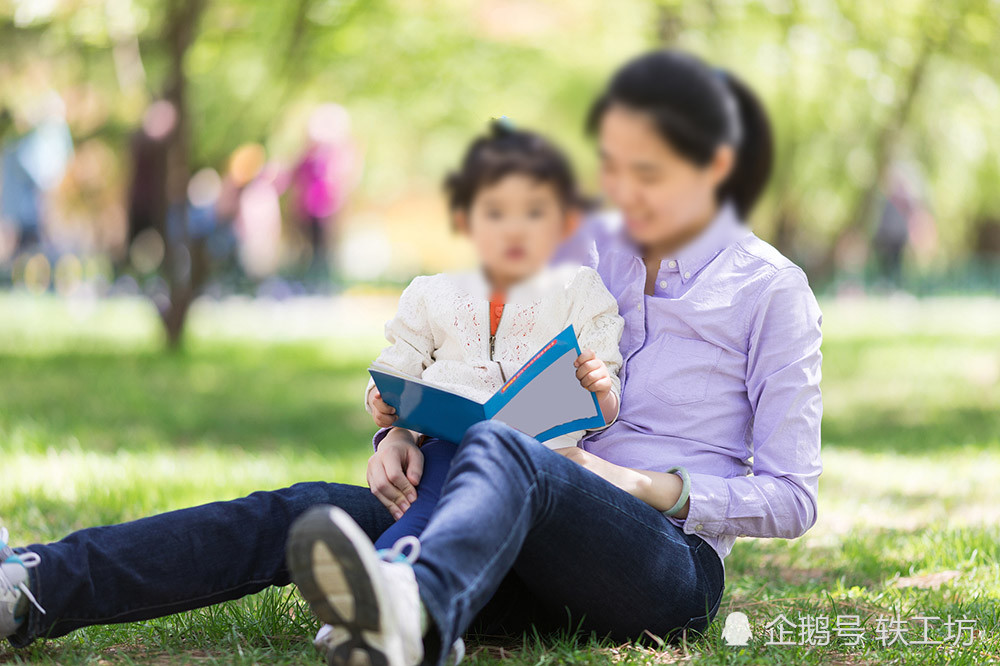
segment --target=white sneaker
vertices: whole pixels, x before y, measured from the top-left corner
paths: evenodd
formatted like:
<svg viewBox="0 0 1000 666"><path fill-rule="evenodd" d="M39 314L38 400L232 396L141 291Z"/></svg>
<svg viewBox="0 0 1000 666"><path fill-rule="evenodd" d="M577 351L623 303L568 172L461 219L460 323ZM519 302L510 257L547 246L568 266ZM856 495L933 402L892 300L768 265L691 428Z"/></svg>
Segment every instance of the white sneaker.
<svg viewBox="0 0 1000 666"><path fill-rule="evenodd" d="M24 596L42 613L46 613L32 594L27 584L28 569L37 566L41 558L33 552L17 554L8 545L9 534L6 528L0 528L0 638L5 638L13 634L23 621L23 617L15 617L15 610Z"/></svg>
<svg viewBox="0 0 1000 666"><path fill-rule="evenodd" d="M316 640L328 647L327 662L330 666L417 666L424 658L423 640L420 628L420 601L417 584L411 563L419 552L419 541L414 537L403 537L390 551L379 553L365 533L345 511L335 506L318 506L306 512L291 526L287 546L287 561L293 580L312 609L323 622L347 629L347 634L332 630ZM410 556L401 555L406 545L413 546Z"/></svg>

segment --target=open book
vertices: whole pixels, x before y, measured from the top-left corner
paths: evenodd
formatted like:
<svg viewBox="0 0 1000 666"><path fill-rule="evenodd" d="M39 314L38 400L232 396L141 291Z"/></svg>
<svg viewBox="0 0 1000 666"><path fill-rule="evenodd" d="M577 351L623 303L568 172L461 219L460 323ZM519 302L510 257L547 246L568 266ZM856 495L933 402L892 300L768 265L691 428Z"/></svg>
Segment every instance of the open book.
<svg viewBox="0 0 1000 666"><path fill-rule="evenodd" d="M466 430L476 422L491 419L497 419L541 441L578 430L605 426L596 395L581 386L576 376L575 360L581 353L575 332L571 324L539 350L485 403L478 402L431 383L377 363L372 363L369 371L385 402L396 409L398 419L392 424L455 443L460 442Z"/></svg>

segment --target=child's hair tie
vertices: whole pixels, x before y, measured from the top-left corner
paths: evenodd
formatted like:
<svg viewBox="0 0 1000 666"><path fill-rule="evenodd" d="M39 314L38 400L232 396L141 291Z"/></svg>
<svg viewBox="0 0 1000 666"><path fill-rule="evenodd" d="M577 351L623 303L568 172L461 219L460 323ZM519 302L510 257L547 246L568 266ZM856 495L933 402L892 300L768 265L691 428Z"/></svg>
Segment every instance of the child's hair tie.
<svg viewBox="0 0 1000 666"><path fill-rule="evenodd" d="M508 116L504 115L492 120L492 127L494 135L497 136L513 134L517 129L513 121Z"/></svg>

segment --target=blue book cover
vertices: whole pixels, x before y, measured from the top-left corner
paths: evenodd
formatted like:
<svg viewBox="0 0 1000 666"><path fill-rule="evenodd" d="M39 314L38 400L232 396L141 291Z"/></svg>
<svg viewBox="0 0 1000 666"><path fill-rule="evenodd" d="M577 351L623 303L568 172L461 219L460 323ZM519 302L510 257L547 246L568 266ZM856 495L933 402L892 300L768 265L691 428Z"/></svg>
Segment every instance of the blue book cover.
<svg viewBox="0 0 1000 666"><path fill-rule="evenodd" d="M478 421L497 419L541 441L581 429L601 427L605 425L596 395L581 386L576 376L574 362L581 352L574 329L571 324L540 349L492 396L483 404L415 377L405 375L385 366L373 364L369 371L385 402L396 409L398 418L394 425L453 442L460 442L466 430Z"/></svg>

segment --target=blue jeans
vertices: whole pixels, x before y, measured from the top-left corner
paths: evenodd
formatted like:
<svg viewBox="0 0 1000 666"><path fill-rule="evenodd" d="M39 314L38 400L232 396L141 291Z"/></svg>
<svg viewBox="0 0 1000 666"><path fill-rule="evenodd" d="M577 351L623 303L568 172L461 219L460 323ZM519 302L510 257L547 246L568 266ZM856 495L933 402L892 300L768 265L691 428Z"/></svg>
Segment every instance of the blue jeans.
<svg viewBox="0 0 1000 666"><path fill-rule="evenodd" d="M576 627L621 641L641 638L645 629L661 637L675 637L681 627L702 632L716 616L724 589L722 562L708 543L673 526L660 512L542 444L498 422L488 421L472 427L457 447L436 508L421 536L421 555L413 565L420 592L434 625L425 638L425 665L443 666L450 643L465 632L519 636L533 626L542 634ZM31 572L31 589L48 614L31 609L27 620L10 640L17 647L43 636L57 637L84 626L142 620L238 598L290 580L284 560L285 537L291 522L308 508L321 502L340 506L354 518L373 541L395 523L390 513L365 486L315 482L162 514L119 525L83 529L53 544L29 546L41 556L41 564Z"/></svg>

